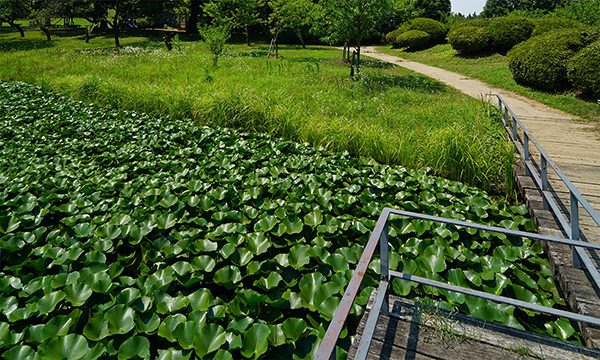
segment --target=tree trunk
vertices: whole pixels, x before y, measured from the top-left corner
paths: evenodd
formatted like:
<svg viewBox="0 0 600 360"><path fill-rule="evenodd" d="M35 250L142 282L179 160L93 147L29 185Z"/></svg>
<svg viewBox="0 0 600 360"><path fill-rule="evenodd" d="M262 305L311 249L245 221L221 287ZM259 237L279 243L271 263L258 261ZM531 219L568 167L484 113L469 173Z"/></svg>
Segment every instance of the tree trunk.
<svg viewBox="0 0 600 360"><path fill-rule="evenodd" d="M200 8L201 0L191 0L190 5L190 13L188 21L186 23L186 33L191 35L195 35L199 34L198 27L197 28L198 21L198 17L200 12Z"/></svg>
<svg viewBox="0 0 600 360"><path fill-rule="evenodd" d="M248 47L252 46L251 45L250 42L249 31L249 27L247 24L245 28L246 42Z"/></svg>
<svg viewBox="0 0 600 360"><path fill-rule="evenodd" d="M51 36L49 31L46 27L42 26L40 26L40 29L46 36L47 41L51 41Z"/></svg>
<svg viewBox="0 0 600 360"><path fill-rule="evenodd" d="M344 42L343 53L342 59L345 60L346 60L347 44L347 42Z"/></svg>
<svg viewBox="0 0 600 360"><path fill-rule="evenodd" d="M19 32L21 37L25 37L24 31L22 27L18 24L10 21L8 21L8 24L13 27L17 29Z"/></svg>
<svg viewBox="0 0 600 360"><path fill-rule="evenodd" d="M304 49L306 49L305 42L302 35L301 31L298 27L296 30L297 35L299 38L301 42L303 50Z"/></svg>
<svg viewBox="0 0 600 360"><path fill-rule="evenodd" d="M115 41L115 45L116 47L120 47L119 36L119 8L119 0L116 1L115 13L113 23L114 37Z"/></svg>
<svg viewBox="0 0 600 360"><path fill-rule="evenodd" d="M361 40L359 37L357 44L357 50L356 67L356 73L359 74L360 74L360 54L361 44Z"/></svg>
<svg viewBox="0 0 600 360"><path fill-rule="evenodd" d="M88 27L86 27L86 30L85 43L89 43L89 41L90 31Z"/></svg>

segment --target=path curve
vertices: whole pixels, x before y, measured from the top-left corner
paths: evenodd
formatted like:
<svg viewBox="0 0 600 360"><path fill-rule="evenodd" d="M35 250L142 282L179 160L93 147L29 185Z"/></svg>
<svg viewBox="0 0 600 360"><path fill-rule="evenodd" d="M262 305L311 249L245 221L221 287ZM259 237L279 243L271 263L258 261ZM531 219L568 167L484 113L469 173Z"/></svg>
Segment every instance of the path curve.
<svg viewBox="0 0 600 360"><path fill-rule="evenodd" d="M543 104L506 90L496 88L480 80L472 79L467 76L394 56L378 52L375 47L365 47L361 55L370 57L397 65L425 75L457 89L470 96L479 99L490 93L499 94L506 102L536 140L540 144L583 195L597 212L600 208L600 137L596 127L583 121L575 116L549 107ZM580 209L580 225L582 232L589 241L600 243L600 230L586 212ZM548 170L551 184L567 206L569 202L568 192L562 182L557 182L558 177L553 171ZM489 97L490 101L496 101L494 97Z"/></svg>

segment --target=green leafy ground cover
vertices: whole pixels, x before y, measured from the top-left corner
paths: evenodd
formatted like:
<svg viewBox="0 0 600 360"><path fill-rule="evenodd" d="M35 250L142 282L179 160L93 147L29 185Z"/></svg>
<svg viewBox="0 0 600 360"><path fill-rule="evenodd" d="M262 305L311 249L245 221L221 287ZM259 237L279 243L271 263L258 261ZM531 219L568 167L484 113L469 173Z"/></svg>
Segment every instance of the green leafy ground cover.
<svg viewBox="0 0 600 360"><path fill-rule="evenodd" d="M419 171L385 165L270 137L125 111L113 111L69 100L42 89L21 83L0 82L0 353L6 359L94 359L99 357L180 359L197 358L312 358L347 284L381 209L386 206L533 231L533 222L525 217L527 208L494 201L481 190ZM538 243L395 217L390 226L391 268L548 306L561 305L548 264ZM439 291L428 293L446 307L452 303L463 311L488 320L575 340L578 336L568 321L531 314L506 306ZM378 260L373 261L339 346L347 350L371 291L377 286ZM399 295L424 295L426 291L396 280L391 288Z"/></svg>
<svg viewBox="0 0 600 360"><path fill-rule="evenodd" d="M461 56L448 44L443 44L424 50L416 52L405 52L387 47L381 47L377 50L393 55L463 74L481 80L494 86L509 90L540 102L552 107L600 124L600 107L594 99L585 99L581 97L573 90L561 92L545 92L517 84L513 78L508 66L508 60L505 56L498 54L488 54L481 56Z"/></svg>
<svg viewBox="0 0 600 360"><path fill-rule="evenodd" d="M350 79L348 65L341 62L342 51L323 47L280 46L281 59L266 59L268 45L229 45L227 55L220 59L218 68L212 67L212 57L200 43L173 41L174 51L168 52L161 41L140 37L122 37L122 49L115 49L112 37L95 36L85 45L82 37L66 33L50 42L45 41L38 32L27 33L27 37L22 39L12 32L0 32L0 79L18 80L43 86L77 99L121 109L164 115L179 119L189 119L203 125L212 124L236 128L251 132L265 132L298 142L306 142L335 151L348 151L351 155L371 157L382 163L402 165L413 168L432 168L435 174L469 183L487 189L495 188L499 194L510 164L503 127L488 106L436 81L392 65L373 61L364 62L363 75L354 81Z"/></svg>

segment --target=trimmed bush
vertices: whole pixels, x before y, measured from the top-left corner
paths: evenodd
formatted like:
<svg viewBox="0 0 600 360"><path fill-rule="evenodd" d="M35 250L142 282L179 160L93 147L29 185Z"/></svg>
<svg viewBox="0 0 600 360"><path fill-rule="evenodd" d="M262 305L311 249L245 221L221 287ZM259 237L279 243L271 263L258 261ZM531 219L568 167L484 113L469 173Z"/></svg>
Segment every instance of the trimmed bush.
<svg viewBox="0 0 600 360"><path fill-rule="evenodd" d="M396 37L402 33L401 29L397 29L395 30L394 30L385 35L385 42L389 43L387 44L392 44L393 47L397 47L396 42Z"/></svg>
<svg viewBox="0 0 600 360"><path fill-rule="evenodd" d="M585 48L571 59L568 64L568 71L567 76L577 90L600 99L600 40Z"/></svg>
<svg viewBox="0 0 600 360"><path fill-rule="evenodd" d="M489 33L492 43L493 49L500 53L505 53L512 49L515 45L528 39L531 35L536 24L530 19L519 17L501 17L493 19L489 27Z"/></svg>
<svg viewBox="0 0 600 360"><path fill-rule="evenodd" d="M431 43L431 35L426 32L418 30L409 30L398 35L396 39L396 44L401 48L406 48L411 51L413 51L425 48Z"/></svg>
<svg viewBox="0 0 600 360"><path fill-rule="evenodd" d="M547 90L563 90L569 88L570 86L567 76L567 65L570 58L574 56L577 51L585 46L585 37L582 31L570 29L566 30L559 30L547 33L530 39L518 45L508 53L509 67L515 80L519 83Z"/></svg>
<svg viewBox="0 0 600 360"><path fill-rule="evenodd" d="M578 21L569 19L561 18L544 18L535 20L535 27L532 33L532 37L536 36L552 31L560 29L580 29L586 27L586 25Z"/></svg>
<svg viewBox="0 0 600 360"><path fill-rule="evenodd" d="M483 27L473 27L468 26L456 28L448 33L448 42L451 44L452 48L464 54L475 54L485 52L489 47L489 37L487 28Z"/></svg>
<svg viewBox="0 0 600 360"><path fill-rule="evenodd" d="M412 30L417 30L422 31L428 33L431 37L431 44L436 44L444 42L448 31L448 27L440 22L438 21L426 18L416 18L404 23L399 29L403 33Z"/></svg>
<svg viewBox="0 0 600 360"><path fill-rule="evenodd" d="M453 31L459 28L470 27L485 28L489 26L490 24L490 20L481 18L482 19L467 19L456 22L458 23L453 24L450 30L451 31Z"/></svg>

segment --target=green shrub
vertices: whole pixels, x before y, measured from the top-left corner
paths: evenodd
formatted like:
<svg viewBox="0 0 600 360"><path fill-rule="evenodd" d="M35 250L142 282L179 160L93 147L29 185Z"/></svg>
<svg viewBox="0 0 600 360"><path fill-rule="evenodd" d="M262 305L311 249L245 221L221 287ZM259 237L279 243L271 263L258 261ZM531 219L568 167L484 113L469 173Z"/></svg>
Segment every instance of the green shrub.
<svg viewBox="0 0 600 360"><path fill-rule="evenodd" d="M395 42L398 35L400 35L402 32L399 28L390 32L385 35L385 42L392 45L393 47L397 47L396 42Z"/></svg>
<svg viewBox="0 0 600 360"><path fill-rule="evenodd" d="M571 59L568 64L568 71L567 76L577 90L600 99L600 41L598 41L585 48Z"/></svg>
<svg viewBox="0 0 600 360"><path fill-rule="evenodd" d="M517 44L526 40L530 37L535 26L535 23L530 19L519 17L500 17L492 20L489 29L489 33L494 50L500 53L506 53Z"/></svg>
<svg viewBox="0 0 600 360"><path fill-rule="evenodd" d="M396 44L401 48L406 48L412 51L422 49L426 47L431 44L431 35L426 32L418 30L409 30L398 35L396 39Z"/></svg>
<svg viewBox="0 0 600 360"><path fill-rule="evenodd" d="M416 18L404 23L399 29L401 33L403 33L412 30L417 30L422 31L428 33L431 37L431 44L436 44L444 42L448 31L448 27L440 22L431 19L425 18Z"/></svg>
<svg viewBox="0 0 600 360"><path fill-rule="evenodd" d="M489 48L489 37L487 28L481 27L473 27L468 26L456 28L448 33L448 42L451 44L452 48L464 54L474 54L483 52Z"/></svg>
<svg viewBox="0 0 600 360"><path fill-rule="evenodd" d="M482 18L480 19L466 19L453 24L450 30L451 31L455 30L459 28L468 27L473 27L484 28L489 26L490 25L490 21L491 20Z"/></svg>
<svg viewBox="0 0 600 360"><path fill-rule="evenodd" d="M552 31L560 29L579 29L585 27L585 24L578 21L569 19L561 18L543 18L535 20L535 27L532 33L532 37L546 33Z"/></svg>
<svg viewBox="0 0 600 360"><path fill-rule="evenodd" d="M585 46L585 35L581 30L568 29L550 32L530 39L518 45L508 53L509 67L515 80L519 83L529 85L538 88L548 90L561 90L571 87L567 78L567 64L569 60L577 51Z"/></svg>

